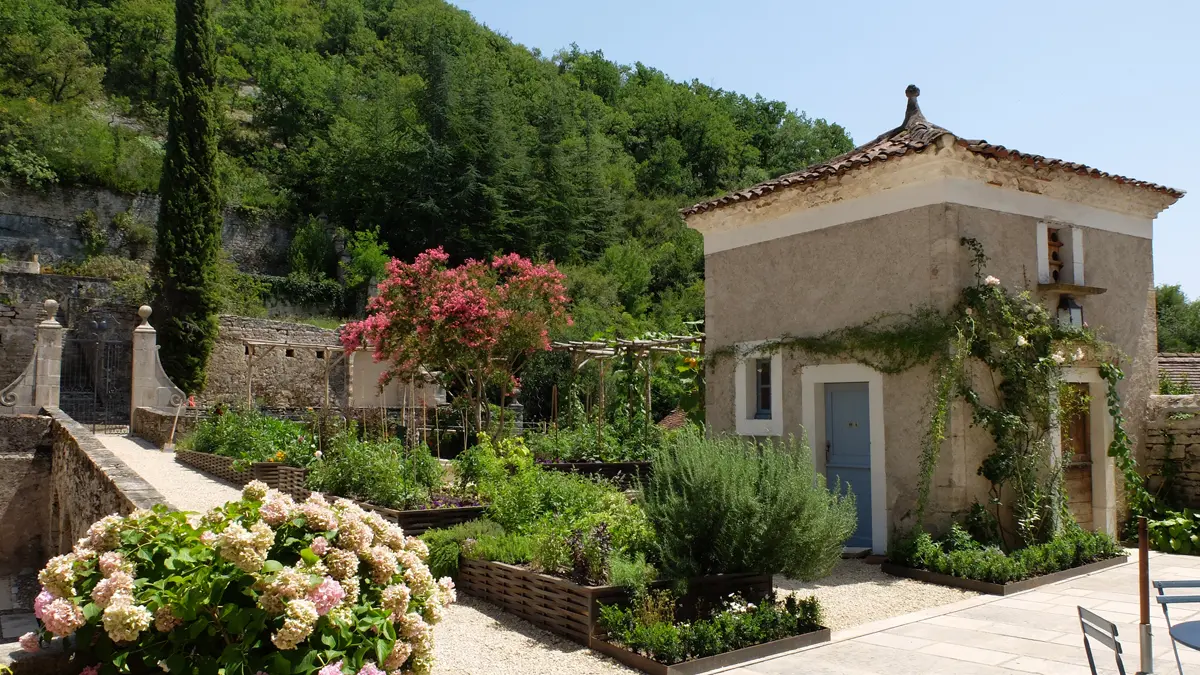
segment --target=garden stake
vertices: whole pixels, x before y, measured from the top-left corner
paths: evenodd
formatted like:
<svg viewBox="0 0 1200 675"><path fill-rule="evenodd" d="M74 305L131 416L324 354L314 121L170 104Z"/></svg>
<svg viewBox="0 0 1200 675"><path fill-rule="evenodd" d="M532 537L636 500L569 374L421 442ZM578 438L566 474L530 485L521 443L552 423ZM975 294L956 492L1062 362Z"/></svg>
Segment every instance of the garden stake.
<svg viewBox="0 0 1200 675"><path fill-rule="evenodd" d="M173 441L174 436L176 429L178 420L184 403L181 401L177 408L172 427L168 441L162 450L165 451L174 451L175 447Z"/></svg>
<svg viewBox="0 0 1200 675"><path fill-rule="evenodd" d="M1148 560L1149 546L1148 542L1147 521L1146 516L1138 516L1138 539L1139 559L1138 566L1140 618L1139 627L1140 655L1140 673L1147 674L1153 673L1153 661L1152 632L1150 623L1149 600L1149 589L1150 581L1149 577Z"/></svg>

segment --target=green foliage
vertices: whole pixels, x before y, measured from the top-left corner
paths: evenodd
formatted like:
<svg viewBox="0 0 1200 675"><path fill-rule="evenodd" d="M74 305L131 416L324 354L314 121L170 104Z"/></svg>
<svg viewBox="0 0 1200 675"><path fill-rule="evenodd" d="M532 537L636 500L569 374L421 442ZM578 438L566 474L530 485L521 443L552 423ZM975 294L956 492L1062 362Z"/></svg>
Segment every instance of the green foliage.
<svg viewBox="0 0 1200 675"><path fill-rule="evenodd" d="M974 580L1002 584L1039 576L1122 555L1125 550L1107 534L1086 531L1074 524L1064 528L1062 533L1043 543L1031 545L1007 554L997 546L980 544L955 523L948 535L940 541L934 540L927 532L917 532L901 540L890 552L891 559L899 564Z"/></svg>
<svg viewBox="0 0 1200 675"><path fill-rule="evenodd" d="M331 234L324 223L316 218L309 218L305 223L298 227L294 233L288 255L291 272L303 278L318 280L334 276L337 263L337 256Z"/></svg>
<svg viewBox="0 0 1200 675"><path fill-rule="evenodd" d="M122 237L122 242L128 255L132 258L140 258L152 249L155 241L156 233L154 228L138 219L129 211L114 214L112 225Z"/></svg>
<svg viewBox="0 0 1200 675"><path fill-rule="evenodd" d="M738 438L705 438L701 431L685 430L653 455L654 473L642 489L641 502L655 532L664 575L674 578L688 578L701 575L745 572L783 574L796 579L814 579L826 575L840 558L843 545L856 527L855 499L847 487L846 495L828 491L813 469L811 450L793 439L760 445Z"/></svg>
<svg viewBox="0 0 1200 675"><path fill-rule="evenodd" d="M93 63L88 45L83 36L70 24L71 12L63 5L53 0L0 0L0 73L0 90L7 96L40 98L55 102L86 100L98 93L103 67Z"/></svg>
<svg viewBox="0 0 1200 675"><path fill-rule="evenodd" d="M1186 395L1196 393L1190 383L1186 378L1173 379L1168 373L1160 372L1159 377L1158 395Z"/></svg>
<svg viewBox="0 0 1200 675"><path fill-rule="evenodd" d="M397 649L389 665L405 669L433 667L432 643L398 635L392 614L421 616L429 625L439 622L451 600L436 583L413 588L400 606L395 595L385 595L386 588L404 583L405 573L428 579L426 566L413 558L389 570L364 566L332 580L314 550L337 540L352 512L334 510L319 502L309 507L324 512L328 531L293 508L277 521L265 514L270 495L262 483L248 485L241 499L211 510L203 516L169 510L161 505L125 516L109 516L96 523L70 553L52 559L39 576L57 597L35 633L44 646L54 637L49 629L71 637L74 663L104 673L169 671L183 674L260 672L314 675L331 661L355 672L371 661L382 666ZM382 522L381 540L390 542L395 552L406 542L399 529ZM340 602L343 593L348 596L353 588L354 602Z"/></svg>
<svg viewBox="0 0 1200 675"><path fill-rule="evenodd" d="M218 114L214 93L216 60L211 9L206 0L176 0L175 68L177 77L170 99L166 152L160 190L161 197L155 265L156 316L162 366L174 383L187 393L198 392L204 389L207 365L216 337L220 300L214 282L218 267L222 226L221 203L216 173Z"/></svg>
<svg viewBox="0 0 1200 675"><path fill-rule="evenodd" d="M181 440L180 447L186 450L214 454L236 459L244 466L254 462L281 462L292 466L305 467L314 461L318 449L316 440L301 423L279 419L265 414L255 409L219 407L198 424L190 434Z"/></svg>
<svg viewBox="0 0 1200 675"><path fill-rule="evenodd" d="M76 230L84 251L85 256L89 257L101 255L105 252L108 244L108 235L104 228L100 225L98 216L93 209L87 209L76 218Z"/></svg>
<svg viewBox="0 0 1200 675"><path fill-rule="evenodd" d="M268 294L268 285L254 275L241 272L224 251L221 252L216 264L213 291L218 300L217 311L221 314L255 317L264 317L267 313L263 298Z"/></svg>
<svg viewBox="0 0 1200 675"><path fill-rule="evenodd" d="M1187 554L1200 554L1200 523L1191 509L1186 508L1181 512L1165 510L1162 516L1147 522L1148 534L1151 546L1157 550L1170 553Z"/></svg>
<svg viewBox="0 0 1200 675"><path fill-rule="evenodd" d="M1187 353L1200 352L1200 301L1188 299L1179 285L1161 285L1156 287L1156 299L1158 352L1182 352Z"/></svg>
<svg viewBox="0 0 1200 675"><path fill-rule="evenodd" d="M781 602L774 593L757 605L748 604L735 597L710 616L686 623L675 623L669 612L665 617L661 606L624 608L617 606L601 606L600 624L608 633L608 639L634 652L668 665L690 660L712 656L817 630L822 619L819 603L815 597L800 599L793 595L788 596Z"/></svg>
<svg viewBox="0 0 1200 675"><path fill-rule="evenodd" d="M653 565L648 562L644 553L639 551L634 557L615 551L608 561L610 584L633 590L635 596L646 591L649 585L654 582L657 576L657 571Z"/></svg>
<svg viewBox="0 0 1200 675"><path fill-rule="evenodd" d="M433 491L440 486L442 472L440 464L424 446L407 448L398 440L383 442L347 440L343 442L332 443L321 459L310 464L308 488L385 507L405 510L428 504Z"/></svg>
<svg viewBox="0 0 1200 675"><path fill-rule="evenodd" d="M101 186L128 193L149 192L157 189L163 156L162 144L121 125L113 126L95 114L91 108L80 103L53 103L31 98L0 98L0 181L14 182L38 189L57 183Z"/></svg>
<svg viewBox="0 0 1200 675"><path fill-rule="evenodd" d="M461 553L470 558L515 564L529 563L533 558L532 540L529 536L507 534L501 526L490 520L482 519L445 528L428 530L420 537L429 548L428 564L434 577L439 578L444 576L457 577Z"/></svg>
<svg viewBox="0 0 1200 675"><path fill-rule="evenodd" d="M355 288L364 286L373 280L382 281L389 259L386 246L379 241L380 234L379 227L373 229L351 232L343 230L342 234L345 239L345 248L350 260L340 262L345 285Z"/></svg>
<svg viewBox="0 0 1200 675"><path fill-rule="evenodd" d="M60 273L108 279L113 282L113 289L117 296L130 304L141 305L150 300L150 268L147 263L114 255L97 255L86 259L81 263L64 265L59 268Z"/></svg>

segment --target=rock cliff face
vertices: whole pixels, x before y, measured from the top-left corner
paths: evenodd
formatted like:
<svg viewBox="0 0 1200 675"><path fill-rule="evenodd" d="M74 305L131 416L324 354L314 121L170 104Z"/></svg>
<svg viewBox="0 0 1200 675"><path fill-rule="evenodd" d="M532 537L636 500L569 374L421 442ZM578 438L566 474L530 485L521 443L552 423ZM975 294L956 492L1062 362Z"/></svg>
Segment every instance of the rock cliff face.
<svg viewBox="0 0 1200 675"><path fill-rule="evenodd" d="M35 253L42 263L52 265L61 260L82 257L83 247L75 221L89 209L96 214L98 224L106 230L113 251L119 250L124 243L122 233L111 225L115 216L127 212L138 221L154 226L157 222L159 203L157 195L126 195L92 188L52 188L45 191L9 189L0 192L0 254L15 260L29 260ZM283 222L265 219L257 220L249 218L234 210L226 210L224 215L223 246L242 271L281 275L286 274L286 255L290 240L290 233Z"/></svg>

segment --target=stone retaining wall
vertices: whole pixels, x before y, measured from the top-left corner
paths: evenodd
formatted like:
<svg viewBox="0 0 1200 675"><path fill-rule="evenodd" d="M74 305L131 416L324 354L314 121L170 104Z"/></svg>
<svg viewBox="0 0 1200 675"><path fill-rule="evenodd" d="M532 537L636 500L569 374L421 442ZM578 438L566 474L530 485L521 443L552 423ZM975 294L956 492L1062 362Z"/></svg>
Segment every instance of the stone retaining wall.
<svg viewBox="0 0 1200 675"><path fill-rule="evenodd" d="M201 418L196 412L185 409L181 411L176 424L176 412L172 410L146 407L139 407L132 412L131 434L153 443L160 448L164 447L171 438L172 425L175 425L174 439L176 443L195 427Z"/></svg>
<svg viewBox="0 0 1200 675"><path fill-rule="evenodd" d="M5 190L0 196L0 252L15 260L28 260L36 253L42 263L53 264L59 260L81 258L84 252L75 220L87 210L93 210L101 227L108 228L113 250L122 246L121 234L110 225L117 214L127 212L136 219L153 227L157 222L160 201L157 195L124 195L101 189L52 187L44 191L34 191L15 188ZM222 246L241 270L271 274L287 274L286 257L291 235L284 222L267 219L257 220L232 209L226 209L223 214Z"/></svg>
<svg viewBox="0 0 1200 675"><path fill-rule="evenodd" d="M49 524L49 499L51 476L51 448L50 433L52 418L45 416L20 415L16 416L0 416L0 578L38 569L47 560L45 539Z"/></svg>
<svg viewBox="0 0 1200 675"><path fill-rule="evenodd" d="M1200 508L1200 395L1168 396L1150 396L1146 419L1146 438L1143 471L1147 478L1147 485L1151 492L1160 491L1169 504L1179 507Z"/></svg>
<svg viewBox="0 0 1200 675"><path fill-rule="evenodd" d="M51 503L45 554L51 556L69 551L77 540L85 535L90 525L104 516L116 513L124 515L138 509L166 503L165 498L135 472L101 444L87 429L56 408L47 408L45 412L54 419L49 433L52 446Z"/></svg>

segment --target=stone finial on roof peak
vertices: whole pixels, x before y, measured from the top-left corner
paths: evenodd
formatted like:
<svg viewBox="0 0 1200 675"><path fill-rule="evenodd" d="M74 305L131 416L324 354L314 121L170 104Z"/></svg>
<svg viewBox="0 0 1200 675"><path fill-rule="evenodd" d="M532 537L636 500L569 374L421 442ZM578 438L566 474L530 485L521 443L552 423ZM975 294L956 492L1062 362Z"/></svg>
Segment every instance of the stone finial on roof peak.
<svg viewBox="0 0 1200 675"><path fill-rule="evenodd" d="M913 124L926 122L926 121L919 107L917 100L920 94L920 88L913 84L911 84L906 87L905 93L907 100L907 106L904 121L901 128L907 128Z"/></svg>

